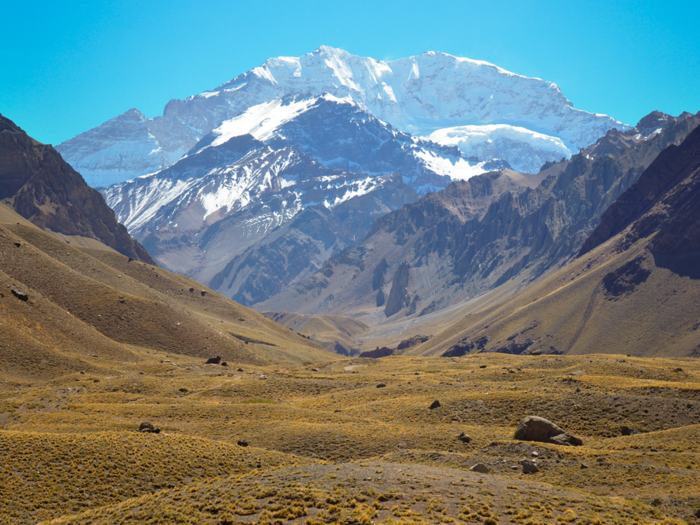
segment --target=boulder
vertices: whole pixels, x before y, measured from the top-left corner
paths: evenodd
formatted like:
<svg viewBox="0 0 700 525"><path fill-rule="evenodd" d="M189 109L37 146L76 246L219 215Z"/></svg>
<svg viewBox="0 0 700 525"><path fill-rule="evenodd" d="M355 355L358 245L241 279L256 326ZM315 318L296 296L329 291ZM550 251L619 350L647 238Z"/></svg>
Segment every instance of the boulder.
<svg viewBox="0 0 700 525"><path fill-rule="evenodd" d="M528 459L524 459L520 462L521 464L523 473L527 474L531 473L535 473L539 471L539 469L536 464Z"/></svg>
<svg viewBox="0 0 700 525"><path fill-rule="evenodd" d="M466 443L470 443L471 442L471 438L463 432L456 438L462 442Z"/></svg>
<svg viewBox="0 0 700 525"><path fill-rule="evenodd" d="M641 432L641 431L635 428L632 428L628 426L624 425L622 426L621 427L621 435L624 436L629 436L642 433Z"/></svg>
<svg viewBox="0 0 700 525"><path fill-rule="evenodd" d="M142 422L139 427L138 432L154 433L158 434L162 431L161 430L160 428L156 428L149 422Z"/></svg>
<svg viewBox="0 0 700 525"><path fill-rule="evenodd" d="M485 465L481 463L471 466L470 471L471 471L484 474L489 473L489 468Z"/></svg>
<svg viewBox="0 0 700 525"><path fill-rule="evenodd" d="M582 446L582 441L578 438L570 435L558 426L546 419L536 416L527 416L521 422L516 430L514 437L517 440L542 442L570 446Z"/></svg>
<svg viewBox="0 0 700 525"><path fill-rule="evenodd" d="M12 289L11 292L13 295L22 301L28 301L28 295L25 293L21 291L16 289Z"/></svg>

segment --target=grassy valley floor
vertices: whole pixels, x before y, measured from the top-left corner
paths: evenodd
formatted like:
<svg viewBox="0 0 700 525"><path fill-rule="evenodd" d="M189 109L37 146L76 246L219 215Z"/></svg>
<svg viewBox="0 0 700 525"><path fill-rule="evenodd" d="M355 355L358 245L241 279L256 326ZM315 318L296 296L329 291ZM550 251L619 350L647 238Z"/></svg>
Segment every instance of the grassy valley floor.
<svg viewBox="0 0 700 525"><path fill-rule="evenodd" d="M459 358L392 357L379 359L346 359L305 366L206 365L198 358L130 347L138 360L36 382L0 377L0 523L214 523L524 523L697 523L700 506L700 361L693 359L636 358L617 355L553 356L472 355ZM583 440L582 448L513 440L517 424L526 415L544 416ZM159 435L135 432L144 420L161 429ZM535 462L540 471L525 475L520 463L525 457ZM483 475L469 470L477 462L491 470ZM622 436L623 426L640 432ZM462 432L471 438L468 443L457 438Z"/></svg>

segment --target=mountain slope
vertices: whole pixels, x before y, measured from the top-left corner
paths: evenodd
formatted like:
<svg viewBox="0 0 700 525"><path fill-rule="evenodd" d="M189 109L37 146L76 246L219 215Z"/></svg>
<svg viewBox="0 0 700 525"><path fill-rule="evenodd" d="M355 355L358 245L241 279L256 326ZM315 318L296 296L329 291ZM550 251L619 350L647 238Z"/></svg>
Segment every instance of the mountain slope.
<svg viewBox="0 0 700 525"><path fill-rule="evenodd" d="M143 247L129 235L125 227L118 223L113 212L99 193L88 186L79 173L72 169L51 146L44 145L34 140L12 122L0 115L0 200L10 206L20 215L41 228L72 236L76 235L93 238L129 257L153 263L152 259Z"/></svg>
<svg viewBox="0 0 700 525"><path fill-rule="evenodd" d="M489 63L432 52L388 62L355 56L344 51L324 46L299 58L286 57L272 58L260 66L210 91L182 100L170 100L161 116L149 120L136 110L131 110L56 147L71 164L82 173L93 186L104 186L154 172L171 165L208 133L225 121L242 114L249 108L293 95L328 93L338 98L349 98L375 117L413 135L426 136L440 129L462 126L502 125L521 128L561 141L557 155L546 160L559 159L562 151L574 152L589 145L611 128L628 129L623 125L607 116L589 113L573 108L554 83L513 74ZM532 135L520 133L516 143L502 144L486 155L495 155L519 166L528 164L521 150L526 149L526 157L532 157L532 148L547 157L549 148L540 151ZM478 158L485 162L495 157Z"/></svg>
<svg viewBox="0 0 700 525"><path fill-rule="evenodd" d="M437 217L431 210L436 197L427 197L403 210L392 213L377 222L363 242L331 259L328 267L297 286L258 306L267 311L296 311L304 313L328 313L336 315L363 315L362 320L368 324L380 324L387 315L423 315L474 296L515 277L522 281L535 279L576 254L609 205L631 185L662 150L671 144L680 143L700 122L699 116L664 117L660 119L652 115L641 121L638 128L624 132L614 130L568 162L554 164L541 174L548 175L538 187L495 194L480 214L460 220L455 213L442 209ZM404 263L408 264L408 282L401 286L399 309L392 307L390 314L380 299L391 295L394 278ZM383 264L384 281L376 283L373 276L379 264ZM449 200L448 189L437 194L439 200ZM474 196L469 192L458 197L468 203ZM486 181L487 176L479 176L467 182ZM651 121L652 128L644 126Z"/></svg>
<svg viewBox="0 0 700 525"><path fill-rule="evenodd" d="M434 356L455 347L476 349L476 345L464 345L465 341L486 340L483 351L497 351L509 353L530 353L537 350L547 353L625 353L633 355L700 356L700 319L696 300L700 294L700 192L700 128L696 128L680 145L669 145L638 179L604 214L600 224L586 242L579 257L551 275L494 306L473 305L466 318L414 351Z"/></svg>

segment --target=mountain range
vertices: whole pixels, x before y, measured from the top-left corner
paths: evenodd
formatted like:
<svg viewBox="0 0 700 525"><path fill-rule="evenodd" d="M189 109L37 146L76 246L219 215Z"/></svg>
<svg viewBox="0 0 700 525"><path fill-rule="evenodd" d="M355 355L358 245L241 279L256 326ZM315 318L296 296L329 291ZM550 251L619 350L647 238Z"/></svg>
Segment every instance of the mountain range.
<svg viewBox="0 0 700 525"><path fill-rule="evenodd" d="M567 157L592 143L611 128L628 129L623 124L607 116L575 109L554 83L515 74L488 63L434 52L388 62L353 55L343 50L323 46L300 58L282 57L274 58L218 87L183 100L170 100L161 116L150 119L134 108L57 146L63 156L92 186L101 187L158 171L175 163L206 135L227 121L262 105L268 110L289 96L329 94L337 98L353 101L364 111L406 133L458 147L465 158L483 162L496 158L504 160L517 170L536 172L543 163Z"/></svg>
<svg viewBox="0 0 700 525"><path fill-rule="evenodd" d="M511 169L518 180L538 181L542 164L565 160L609 130L629 128L611 118L574 109L553 83L514 74L487 63L432 52L388 63L354 56L342 50L324 47L300 58L274 58L212 91L168 104L163 116L150 120L133 110L58 146L59 151L96 186L118 181L101 191L119 219L164 268L186 274L249 306L259 304L303 281L334 255L364 239L376 219L431 192L438 192L454 181L465 180L483 173Z"/></svg>
<svg viewBox="0 0 700 525"><path fill-rule="evenodd" d="M630 187L659 154L671 145L681 143L700 122L700 117L687 113L675 118L654 111L634 128L626 131L613 130L569 160L548 165L536 176L504 171L476 176L466 181L457 181L445 190L425 197L377 220L362 242L331 257L318 272L297 285L257 306L262 310L287 310L312 314L352 315L367 324L376 325L395 315L419 317L474 297L515 278L524 286L575 256L611 204Z"/></svg>

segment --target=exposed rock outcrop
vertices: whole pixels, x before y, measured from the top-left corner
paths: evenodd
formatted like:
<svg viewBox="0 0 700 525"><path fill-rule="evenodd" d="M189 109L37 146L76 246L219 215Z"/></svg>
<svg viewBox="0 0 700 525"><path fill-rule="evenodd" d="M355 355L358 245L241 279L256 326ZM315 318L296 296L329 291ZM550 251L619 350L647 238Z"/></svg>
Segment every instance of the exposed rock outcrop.
<svg viewBox="0 0 700 525"><path fill-rule="evenodd" d="M567 433L561 428L547 419L536 416L526 416L518 426L513 439L527 441L534 441L561 445L578 446L582 446L582 440Z"/></svg>
<svg viewBox="0 0 700 525"><path fill-rule="evenodd" d="M42 144L30 137L10 120L0 115L0 200L8 204L20 215L42 229L69 235L78 235L95 239L125 255L152 264L156 264L142 246L130 236L125 227L117 222L114 212L109 207L100 193L88 186L80 174L67 164L52 146Z"/></svg>

